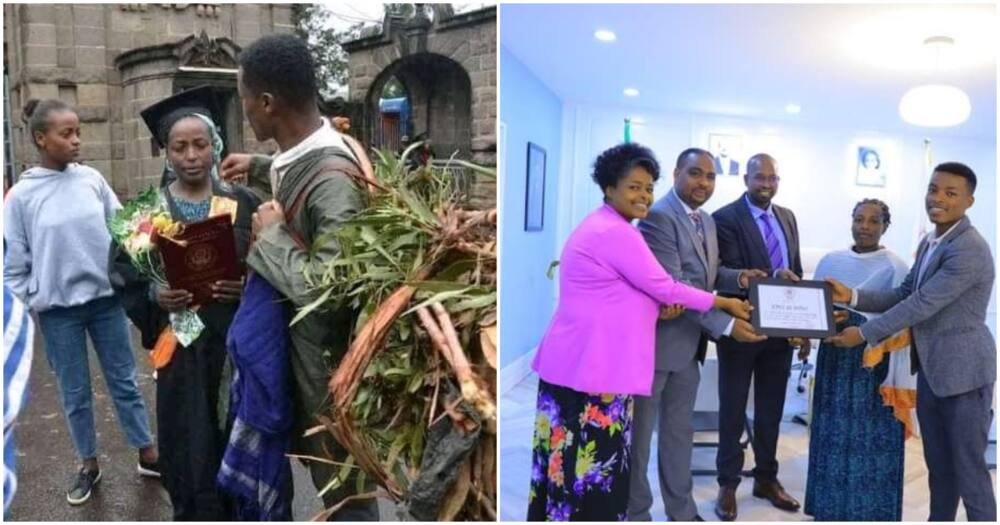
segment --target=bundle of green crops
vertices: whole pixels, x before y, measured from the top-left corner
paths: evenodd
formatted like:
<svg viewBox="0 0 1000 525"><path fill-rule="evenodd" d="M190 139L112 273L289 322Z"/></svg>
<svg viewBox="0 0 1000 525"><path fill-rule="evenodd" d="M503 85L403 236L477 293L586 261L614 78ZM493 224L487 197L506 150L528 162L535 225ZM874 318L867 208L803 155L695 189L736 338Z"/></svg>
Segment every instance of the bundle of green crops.
<svg viewBox="0 0 1000 525"><path fill-rule="evenodd" d="M376 151L375 172L380 187L371 193L369 206L335 233L343 253L320 272L305 276L319 295L315 302L301 309L292 323L315 309L348 306L359 313L350 350L333 373L330 383L331 410L321 421L351 455L339 476L330 482L333 487L355 467L373 480L412 517L420 520L496 519L496 210L467 210L466 199L455 188L455 172L470 176L495 178L495 171L455 159L442 166L413 164L407 157L420 145L415 144L398 156L386 151Z"/></svg>

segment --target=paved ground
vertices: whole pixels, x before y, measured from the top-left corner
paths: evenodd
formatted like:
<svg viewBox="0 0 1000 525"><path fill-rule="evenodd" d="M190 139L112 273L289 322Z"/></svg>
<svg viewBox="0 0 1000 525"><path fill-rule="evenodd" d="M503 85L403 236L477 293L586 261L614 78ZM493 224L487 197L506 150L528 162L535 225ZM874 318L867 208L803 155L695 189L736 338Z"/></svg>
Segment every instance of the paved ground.
<svg viewBox="0 0 1000 525"><path fill-rule="evenodd" d="M18 491L12 504L8 518L18 521L171 521L171 507L167 493L157 481L141 477L136 472L137 452L128 447L121 432L94 353L90 352L90 362L99 458L103 474L102 480L87 503L77 507L70 506L65 500L65 492L78 467L64 416L60 407L56 379L46 359L42 339L38 333L32 367L27 405L16 426ZM308 520L322 510L321 501L317 499L306 470L293 460L295 491L293 514L295 520ZM136 353L139 366L139 381L155 433L155 385L145 352L140 350ZM383 519L393 519L391 503L380 501Z"/></svg>

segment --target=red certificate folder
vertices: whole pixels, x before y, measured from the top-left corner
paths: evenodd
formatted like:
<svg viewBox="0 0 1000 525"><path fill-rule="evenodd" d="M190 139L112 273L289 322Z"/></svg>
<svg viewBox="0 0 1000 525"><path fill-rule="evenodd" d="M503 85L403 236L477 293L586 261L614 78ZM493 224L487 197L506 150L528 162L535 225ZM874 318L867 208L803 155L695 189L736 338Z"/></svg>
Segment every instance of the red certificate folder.
<svg viewBox="0 0 1000 525"><path fill-rule="evenodd" d="M157 242L164 264L164 269L170 288L187 290L194 295L191 306L213 301L211 285L218 280L240 280L242 272L236 253L234 234L230 214L223 214L197 222L186 224L182 233L171 239L159 238Z"/></svg>

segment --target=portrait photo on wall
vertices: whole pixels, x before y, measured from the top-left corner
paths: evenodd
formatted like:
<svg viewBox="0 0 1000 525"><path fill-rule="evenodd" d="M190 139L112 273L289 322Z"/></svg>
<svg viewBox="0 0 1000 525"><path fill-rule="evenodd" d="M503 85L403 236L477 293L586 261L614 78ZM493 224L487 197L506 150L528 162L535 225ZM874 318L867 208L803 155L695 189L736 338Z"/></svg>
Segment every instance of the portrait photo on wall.
<svg viewBox="0 0 1000 525"><path fill-rule="evenodd" d="M720 175L730 175L735 176L740 174L740 165L742 157L743 137L739 135L710 133L708 149L715 158L715 165L716 173Z"/></svg>
<svg viewBox="0 0 1000 525"><path fill-rule="evenodd" d="M885 169L882 163L881 156L876 148L865 146L858 147L857 165L856 186L884 187L886 184L886 174Z"/></svg>

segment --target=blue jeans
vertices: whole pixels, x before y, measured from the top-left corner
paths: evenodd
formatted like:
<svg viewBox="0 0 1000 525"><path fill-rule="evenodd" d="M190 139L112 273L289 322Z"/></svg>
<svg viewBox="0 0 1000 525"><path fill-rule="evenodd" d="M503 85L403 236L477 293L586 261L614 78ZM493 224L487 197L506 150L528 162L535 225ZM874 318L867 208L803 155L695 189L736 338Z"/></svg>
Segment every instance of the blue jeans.
<svg viewBox="0 0 1000 525"><path fill-rule="evenodd" d="M130 343L125 313L116 297L108 297L94 300L79 306L52 309L38 313L39 323L44 338L46 357L57 378L63 408L78 456L82 459L96 458L97 443L93 415L91 381L86 340L86 334L90 335L110 394L117 412L119 422L129 444L135 448L144 448L153 444L146 408L137 383L136 363Z"/></svg>

